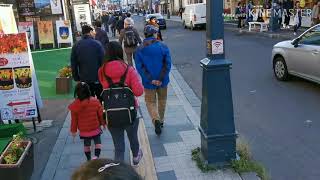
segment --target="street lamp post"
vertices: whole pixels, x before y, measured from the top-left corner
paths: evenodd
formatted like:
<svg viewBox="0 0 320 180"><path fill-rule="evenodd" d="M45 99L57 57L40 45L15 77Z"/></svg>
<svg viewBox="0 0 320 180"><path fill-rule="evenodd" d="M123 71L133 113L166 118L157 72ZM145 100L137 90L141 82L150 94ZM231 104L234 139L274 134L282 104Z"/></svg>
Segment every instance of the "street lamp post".
<svg viewBox="0 0 320 180"><path fill-rule="evenodd" d="M211 1L207 1L207 15L206 13L207 21L207 58L201 60L200 64L203 69L202 90L201 119L199 129L201 136L201 150L203 158L208 164L223 165L231 160L236 158L236 139L237 135L235 131L231 85L230 75L230 71L232 63L229 60L225 59L224 40L223 6L223 0L213 0Z"/></svg>

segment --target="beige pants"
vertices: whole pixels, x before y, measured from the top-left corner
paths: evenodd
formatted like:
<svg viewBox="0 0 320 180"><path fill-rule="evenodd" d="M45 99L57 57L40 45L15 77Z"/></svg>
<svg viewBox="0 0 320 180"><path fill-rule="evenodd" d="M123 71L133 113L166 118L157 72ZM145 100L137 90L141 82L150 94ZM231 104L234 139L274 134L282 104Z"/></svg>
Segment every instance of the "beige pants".
<svg viewBox="0 0 320 180"><path fill-rule="evenodd" d="M145 100L148 111L153 123L156 121L154 120L160 120L160 122L164 122L164 116L166 107L167 95L167 87L163 88L155 89L145 89Z"/></svg>
<svg viewBox="0 0 320 180"><path fill-rule="evenodd" d="M125 47L124 49L127 59L127 63L132 66L133 64L133 53L135 52L136 48L137 47Z"/></svg>

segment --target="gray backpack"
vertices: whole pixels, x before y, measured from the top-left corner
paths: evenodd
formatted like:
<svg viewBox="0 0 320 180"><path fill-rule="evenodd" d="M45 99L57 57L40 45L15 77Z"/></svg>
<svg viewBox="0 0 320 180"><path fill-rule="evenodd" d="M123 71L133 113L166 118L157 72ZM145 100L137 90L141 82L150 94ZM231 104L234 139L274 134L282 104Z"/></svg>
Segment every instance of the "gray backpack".
<svg viewBox="0 0 320 180"><path fill-rule="evenodd" d="M124 42L125 47L134 47L138 45L138 41L137 40L134 32L132 28L128 29L125 29Z"/></svg>

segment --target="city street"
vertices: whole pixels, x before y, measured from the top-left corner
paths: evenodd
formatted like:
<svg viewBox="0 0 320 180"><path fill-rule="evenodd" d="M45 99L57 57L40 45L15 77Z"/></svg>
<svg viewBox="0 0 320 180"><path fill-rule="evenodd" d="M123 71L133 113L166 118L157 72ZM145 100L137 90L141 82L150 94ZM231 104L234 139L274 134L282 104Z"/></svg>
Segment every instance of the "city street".
<svg viewBox="0 0 320 180"><path fill-rule="evenodd" d="M320 159L317 153L320 152L320 145L318 140L318 136L320 127L319 116L320 98L320 89L319 85L297 78L293 78L290 82L279 82L274 78L271 66L271 54L272 46L280 40L266 38L252 35L244 35L229 31L225 31L226 57L233 62L231 73L232 77L233 101L234 105L235 121L238 133L242 136L249 142L254 158L262 163L267 169L271 176L271 179L278 180L311 180L320 179L320 173L318 169L320 165ZM201 97L202 71L199 62L205 56L206 46L205 30L201 30L191 31L183 28L180 22L167 21L167 30L163 30L162 33L165 42L171 50L173 63L200 99ZM142 33L144 25L144 21L143 17L134 17L135 21L135 27Z"/></svg>

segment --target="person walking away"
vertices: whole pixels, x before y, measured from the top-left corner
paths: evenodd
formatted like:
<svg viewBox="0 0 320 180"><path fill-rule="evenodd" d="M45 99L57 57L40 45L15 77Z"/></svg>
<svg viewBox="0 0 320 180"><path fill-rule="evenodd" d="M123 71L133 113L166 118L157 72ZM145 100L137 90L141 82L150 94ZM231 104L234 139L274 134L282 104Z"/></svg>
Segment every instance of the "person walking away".
<svg viewBox="0 0 320 180"><path fill-rule="evenodd" d="M157 37L157 40L163 41L161 32L160 27L157 23L157 20L155 16L151 16L153 17L150 17L150 19L147 25L151 25L157 28L158 30L157 35L156 39Z"/></svg>
<svg viewBox="0 0 320 180"><path fill-rule="evenodd" d="M290 9L293 9L293 4L292 0L284 0L283 4L284 8L284 12L285 18L284 23L284 27L288 29L291 27L289 26L290 20Z"/></svg>
<svg viewBox="0 0 320 180"><path fill-rule="evenodd" d="M284 9L283 6L283 2L279 2L277 3L277 7L276 11L278 14L278 22L280 29L283 25L282 26L283 23L283 13Z"/></svg>
<svg viewBox="0 0 320 180"><path fill-rule="evenodd" d="M138 71L142 79L143 84L145 89L145 100L148 111L154 125L156 134L160 136L164 123L164 116L166 107L167 95L167 87L169 83L169 73L171 69L171 58L169 48L163 43L157 40L158 28L151 25L147 25L144 33L146 37L143 42L143 45L138 48L135 55L135 64Z"/></svg>
<svg viewBox="0 0 320 180"><path fill-rule="evenodd" d="M95 29L96 33L95 38L97 40L101 43L104 48L106 44L109 43L109 39L106 31L104 31L101 27L102 25L100 21L96 21L95 24L96 28Z"/></svg>
<svg viewBox="0 0 320 180"><path fill-rule="evenodd" d="M302 13L300 7L300 2L298 1L296 1L295 6L295 14L296 12L295 17L294 23L295 21L294 30L294 35L298 35L297 34L298 29L301 27L302 15Z"/></svg>
<svg viewBox="0 0 320 180"><path fill-rule="evenodd" d="M109 14L104 11L103 10L102 23L106 32L109 33L109 26L108 22L110 17Z"/></svg>
<svg viewBox="0 0 320 180"><path fill-rule="evenodd" d="M252 15L253 11L253 2L251 0L248 2L248 5L246 7L247 23L246 21L247 25L248 23L253 21L253 13Z"/></svg>
<svg viewBox="0 0 320 180"><path fill-rule="evenodd" d="M235 13L236 16L238 20L238 26L236 27L241 28L242 28L242 11L241 13L242 9L241 2L239 2L236 8Z"/></svg>
<svg viewBox="0 0 320 180"><path fill-rule="evenodd" d="M179 15L182 21L183 8L180 8L179 11Z"/></svg>
<svg viewBox="0 0 320 180"><path fill-rule="evenodd" d="M100 136L102 132L100 127L106 128L106 124L103 118L103 109L98 99L91 97L90 88L88 84L84 82L76 84L74 95L75 99L68 107L71 112L71 124L70 131L74 139L78 130L79 130L80 139L83 139L84 147L84 152L86 157L88 161L91 160L91 142L93 139L95 146L94 155L93 159L99 158L101 150L102 145L101 144L101 140Z"/></svg>
<svg viewBox="0 0 320 180"><path fill-rule="evenodd" d="M95 31L93 27L86 25L82 27L82 32L83 36L81 40L76 43L72 48L71 57L71 62L72 74L74 81L78 82L85 82L89 85L91 94L92 96L96 96L100 100L100 95L102 91L102 87L98 79L98 70L102 64L104 56L104 49L100 42L94 39L95 35Z"/></svg>
<svg viewBox="0 0 320 180"><path fill-rule="evenodd" d="M116 15L112 15L109 20L108 23L110 26L113 38L114 36L115 38L116 28L116 24L117 20L115 16Z"/></svg>
<svg viewBox="0 0 320 180"><path fill-rule="evenodd" d="M315 25L319 23L320 23L319 21L320 19L320 1L316 1L313 3L315 3L312 10L312 17L313 25Z"/></svg>
<svg viewBox="0 0 320 180"><path fill-rule="evenodd" d="M120 34L120 32L123 28L124 30L124 20L122 16L119 16L118 20L116 24L116 28L118 32L119 36Z"/></svg>
<svg viewBox="0 0 320 180"><path fill-rule="evenodd" d="M119 40L119 41L122 46L122 42L124 45L124 50L126 54L128 64L132 66L133 64L133 54L135 51L138 45L142 43L141 39L137 30L133 27L134 23L133 19L131 18L126 18L124 21L124 29L121 30Z"/></svg>
<svg viewBox="0 0 320 180"><path fill-rule="evenodd" d="M115 160L120 161L124 160L125 145L124 134L125 130L130 143L131 150L133 155L133 165L138 165L143 155L138 138L138 134L139 118L137 118L137 114L138 102L136 97L142 95L144 90L139 76L134 67L127 65L123 59L123 49L119 42L113 41L106 45L106 55L104 64L99 70L99 79L104 89L103 95L103 102L106 113L108 128L111 134L115 148ZM125 109L124 111L120 109Z"/></svg>

